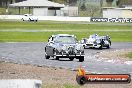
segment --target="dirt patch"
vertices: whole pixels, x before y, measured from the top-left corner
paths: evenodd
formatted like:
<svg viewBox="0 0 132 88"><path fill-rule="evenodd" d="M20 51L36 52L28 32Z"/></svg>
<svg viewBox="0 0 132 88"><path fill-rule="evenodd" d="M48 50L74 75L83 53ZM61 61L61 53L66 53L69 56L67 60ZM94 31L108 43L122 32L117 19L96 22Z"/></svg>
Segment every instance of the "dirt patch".
<svg viewBox="0 0 132 88"><path fill-rule="evenodd" d="M71 71L67 69L62 69L50 67L41 67L29 65L23 65L10 63L4 62L0 62L0 79L37 79L42 80L43 84L43 87L41 88L132 88L132 83L128 84L87 84L83 86L81 86L77 84L75 79L76 77L76 73L75 71ZM71 87L68 87L69 86Z"/></svg>
<svg viewBox="0 0 132 88"><path fill-rule="evenodd" d="M125 61L130 61L131 60L132 62L132 59L127 57L126 54L128 54L128 52L132 52L132 49L120 49L122 50L117 50L103 51L101 52L96 55L97 58L110 59L120 60Z"/></svg>

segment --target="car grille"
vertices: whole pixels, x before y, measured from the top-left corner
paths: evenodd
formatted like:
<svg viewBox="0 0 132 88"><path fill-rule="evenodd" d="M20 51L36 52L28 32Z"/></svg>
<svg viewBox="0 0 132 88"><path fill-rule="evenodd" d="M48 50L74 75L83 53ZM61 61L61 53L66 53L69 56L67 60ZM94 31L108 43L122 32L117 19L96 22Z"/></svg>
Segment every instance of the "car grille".
<svg viewBox="0 0 132 88"><path fill-rule="evenodd" d="M71 45L68 49L68 54L71 54L69 55L74 54L74 47L72 46Z"/></svg>
<svg viewBox="0 0 132 88"><path fill-rule="evenodd" d="M93 46L93 44L85 44L88 46Z"/></svg>

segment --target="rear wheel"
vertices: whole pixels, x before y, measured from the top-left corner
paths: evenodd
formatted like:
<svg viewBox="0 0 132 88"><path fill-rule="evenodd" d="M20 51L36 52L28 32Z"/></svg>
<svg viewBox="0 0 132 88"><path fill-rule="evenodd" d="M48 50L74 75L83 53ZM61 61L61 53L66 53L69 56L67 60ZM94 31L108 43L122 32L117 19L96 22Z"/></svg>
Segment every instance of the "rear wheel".
<svg viewBox="0 0 132 88"><path fill-rule="evenodd" d="M23 21L24 21L23 17L22 20Z"/></svg>
<svg viewBox="0 0 132 88"><path fill-rule="evenodd" d="M45 58L48 59L51 57L46 55L45 54Z"/></svg>
<svg viewBox="0 0 132 88"><path fill-rule="evenodd" d="M83 62L84 61L84 57L79 57L79 62Z"/></svg>
<svg viewBox="0 0 132 88"><path fill-rule="evenodd" d="M111 47L108 45L107 48L108 49Z"/></svg>
<svg viewBox="0 0 132 88"><path fill-rule="evenodd" d="M72 57L69 58L71 62L72 61L75 59Z"/></svg>
<svg viewBox="0 0 132 88"><path fill-rule="evenodd" d="M102 50L103 45L102 44L101 42L100 46L101 44L101 46L98 48Z"/></svg>
<svg viewBox="0 0 132 88"><path fill-rule="evenodd" d="M111 40L109 40L110 46L111 44Z"/></svg>

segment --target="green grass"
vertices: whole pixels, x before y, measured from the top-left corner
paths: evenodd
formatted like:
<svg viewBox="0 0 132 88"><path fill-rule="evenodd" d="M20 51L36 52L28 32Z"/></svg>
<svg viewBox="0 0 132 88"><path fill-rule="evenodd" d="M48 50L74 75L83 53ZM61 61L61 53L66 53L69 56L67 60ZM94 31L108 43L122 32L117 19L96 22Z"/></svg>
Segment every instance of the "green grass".
<svg viewBox="0 0 132 88"><path fill-rule="evenodd" d="M32 22L22 22L18 21L20 22L5 21L1 21L0 24L0 30L3 29L29 29L27 30L33 29L37 29L37 30L41 29L45 30L44 29L48 30L46 29L51 30L49 29L55 30L53 29L58 30L132 30L132 25L117 25L119 24L115 25L111 25L100 23L102 24L79 24L73 23L55 22L48 21L44 22L36 22L38 23Z"/></svg>
<svg viewBox="0 0 132 88"><path fill-rule="evenodd" d="M4 8L0 8L0 13L1 15L6 14L6 9Z"/></svg>
<svg viewBox="0 0 132 88"><path fill-rule="evenodd" d="M49 21L43 21L35 23L33 22L23 22L17 21L19 22L13 21L0 21L0 30L48 30L50 31L40 32L23 32L9 31L5 32L0 31L0 42L43 42L47 41L50 36L54 34L61 34L59 33L66 34L72 34L76 35L79 40L82 40L80 39L85 38L92 34L96 33L100 35L110 35L112 42L132 42L132 25L130 24L125 24L121 25L113 23L114 24L110 23L111 24L106 23L88 24L88 23L83 24L77 23L70 23ZM125 31L113 31L115 30L127 30ZM110 31L100 31L102 30L112 30ZM54 31L54 30L58 30L58 31ZM59 31L60 29L62 31ZM92 31L95 30L97 31Z"/></svg>
<svg viewBox="0 0 132 88"><path fill-rule="evenodd" d="M127 57L131 59L132 59L132 52L128 52L128 54L126 54Z"/></svg>
<svg viewBox="0 0 132 88"><path fill-rule="evenodd" d="M60 34L58 33L67 34L72 34L76 35L79 40L81 40L81 39L89 36L90 34L97 33L101 35L105 35L107 34L111 36L112 41L117 42L117 41L120 42L132 42L132 35L131 35L132 33L130 32L124 32L126 33L122 32L85 32L87 33L81 32L73 32L75 33L71 32L0 32L0 42L43 42L47 41L50 36L54 34Z"/></svg>
<svg viewBox="0 0 132 88"><path fill-rule="evenodd" d="M64 84L64 88L79 88L79 86L75 85L77 86L70 84Z"/></svg>
<svg viewBox="0 0 132 88"><path fill-rule="evenodd" d="M42 88L80 88L79 85L75 85L68 83L64 83L66 84L52 84L48 85L50 84L46 85L48 84L42 86Z"/></svg>

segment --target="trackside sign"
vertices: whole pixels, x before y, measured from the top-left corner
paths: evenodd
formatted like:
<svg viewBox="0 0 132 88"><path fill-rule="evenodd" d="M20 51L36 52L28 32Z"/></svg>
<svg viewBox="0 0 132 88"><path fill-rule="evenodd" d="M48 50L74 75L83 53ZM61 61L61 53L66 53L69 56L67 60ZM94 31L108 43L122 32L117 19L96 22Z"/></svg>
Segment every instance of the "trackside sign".
<svg viewBox="0 0 132 88"><path fill-rule="evenodd" d="M88 83L130 83L131 81L131 76L128 74L87 74L84 69L80 67L77 72L76 79L77 83L81 85Z"/></svg>
<svg viewBox="0 0 132 88"><path fill-rule="evenodd" d="M128 23L132 23L132 18L91 18L91 22L115 22Z"/></svg>

